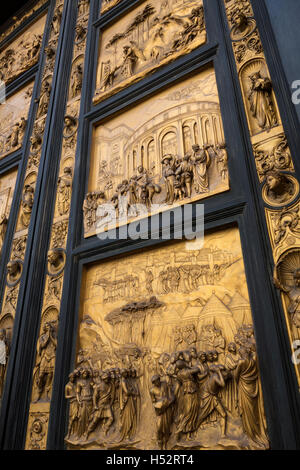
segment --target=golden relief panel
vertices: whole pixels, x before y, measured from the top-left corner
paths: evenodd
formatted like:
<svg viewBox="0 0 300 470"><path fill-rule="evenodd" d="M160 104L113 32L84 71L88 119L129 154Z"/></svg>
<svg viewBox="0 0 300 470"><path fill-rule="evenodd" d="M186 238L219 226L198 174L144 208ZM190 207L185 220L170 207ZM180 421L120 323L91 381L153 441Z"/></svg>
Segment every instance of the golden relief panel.
<svg viewBox="0 0 300 470"><path fill-rule="evenodd" d="M120 224L125 215L129 221L145 215L197 200L203 199L229 189L228 160L225 142L217 88L214 70L211 68L162 92L118 116L94 128L88 193L83 206L86 237L102 232L110 221L106 214L107 205L111 206Z"/></svg>
<svg viewBox="0 0 300 470"><path fill-rule="evenodd" d="M231 228L207 234L201 249L193 241L172 243L114 260L107 261L89 266L83 273L76 365L65 388L65 394L69 402L69 425L66 441L69 448L94 449L265 449L269 447L267 435L252 319L238 228Z"/></svg>
<svg viewBox="0 0 300 470"><path fill-rule="evenodd" d="M4 50L0 52L0 78L7 84L15 79L38 62L39 58L46 19L46 15L44 15L34 23L21 35L11 43Z"/></svg>
<svg viewBox="0 0 300 470"><path fill-rule="evenodd" d="M31 99L33 87L33 82L31 82L16 93L5 100L5 102L0 105L0 159L9 154L16 151L21 148L27 125L27 120Z"/></svg>
<svg viewBox="0 0 300 470"><path fill-rule="evenodd" d="M155 0L150 3L145 2L127 15L119 20L112 26L103 31L101 35L96 87L94 99L95 104L131 84L141 79L151 72L152 73L159 67L168 63L180 56L188 53L206 42L206 36L204 12L202 0Z"/></svg>

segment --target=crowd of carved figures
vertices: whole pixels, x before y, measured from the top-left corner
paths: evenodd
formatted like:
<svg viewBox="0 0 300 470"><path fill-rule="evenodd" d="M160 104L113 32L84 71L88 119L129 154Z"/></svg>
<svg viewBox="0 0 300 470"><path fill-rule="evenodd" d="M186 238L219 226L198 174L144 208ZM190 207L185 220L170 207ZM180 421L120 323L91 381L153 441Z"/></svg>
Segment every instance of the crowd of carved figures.
<svg viewBox="0 0 300 470"><path fill-rule="evenodd" d="M160 270L156 275L156 285L154 286L155 275L151 269L146 270L144 274L145 278L145 288L148 294L152 295L154 291L162 295L173 293L188 293L198 289L202 286L218 284L225 274L227 269L233 262L224 260L223 262L218 262L211 266L208 264L183 264L179 266L169 266L168 268ZM114 280L102 278L96 281L95 286L101 286L104 292L103 297L103 303L110 303L121 299L132 298L142 287L142 283L140 277L129 274L120 279Z"/></svg>
<svg viewBox="0 0 300 470"><path fill-rule="evenodd" d="M152 204L157 203L156 195L164 192L165 198L160 202L170 205L185 199L189 199L195 195L205 194L210 192L210 183L208 170L213 161L214 161L222 181L226 182L228 175L228 158L225 144L213 146L211 145L200 146L197 144L192 146L192 151L186 154L182 157L169 154L164 156L161 162L161 170L162 176L160 182L156 183L150 171L141 166L138 167L136 174L124 180L114 188L114 193L110 199L107 195L111 186L106 186L103 190L91 192L87 194L83 207L85 220L88 230L94 227L100 213L96 214L100 205L109 203L115 210L117 218L125 214L131 217L138 215L141 209L139 205L143 205L145 208L150 209ZM104 210L102 216L106 215Z"/></svg>
<svg viewBox="0 0 300 470"><path fill-rule="evenodd" d="M186 332L190 340L188 349L180 350L180 342L177 350L171 353L163 353L158 357L148 350L142 351L138 349L115 360L116 352L112 352L110 358L99 367L81 350L78 355L76 369L70 375L65 390L65 395L70 404L68 433L66 437L68 442L86 442L96 440L101 436L119 443L120 447L127 442L138 442L136 435L145 399L152 403L153 411L153 418L156 424L156 445L161 449L167 449L172 435L176 441L197 441L206 426L218 423L221 431L221 438L226 438L228 417L235 416L241 420L243 431L257 448L264 448L268 446L262 409L262 400L259 382L255 343L252 325L242 325L235 336L235 341L226 345L220 330L215 336L214 349L202 351L196 349L196 336L193 332L193 328ZM208 336L215 333L216 328L212 325L207 325L205 329ZM115 366L110 365L115 361Z"/></svg>

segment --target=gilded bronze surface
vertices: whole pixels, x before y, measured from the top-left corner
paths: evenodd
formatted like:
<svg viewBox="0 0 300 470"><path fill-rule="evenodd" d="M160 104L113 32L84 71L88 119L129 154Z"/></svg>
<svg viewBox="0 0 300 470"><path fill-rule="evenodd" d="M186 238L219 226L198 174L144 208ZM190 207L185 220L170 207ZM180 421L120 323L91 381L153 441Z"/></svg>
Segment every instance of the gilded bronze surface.
<svg viewBox="0 0 300 470"><path fill-rule="evenodd" d="M86 238L104 230L109 218L102 209L107 204L111 204L120 220L125 213L130 221L141 217L140 210L141 206L149 213L154 213L154 204L161 205L158 211L208 197L229 189L228 158L224 137L217 87L213 69L209 69L172 87L106 123L95 126L94 133L88 192L83 206Z"/></svg>
<svg viewBox="0 0 300 470"><path fill-rule="evenodd" d="M236 60L236 65L240 81L259 180L262 184L261 188L263 201L269 208L265 210L270 240L272 246L274 262L274 284L281 292L286 321L292 347L295 340L299 340L298 296L298 272L300 260L299 242L298 209L299 183L294 175L295 171L291 154L281 121L277 103L252 9L251 2L247 0L225 0L225 5L233 48ZM295 360L295 366L298 380L300 384L300 369Z"/></svg>
<svg viewBox="0 0 300 470"><path fill-rule="evenodd" d="M83 78L84 56L87 34L87 27L89 16L89 1L81 0L78 4L78 16L75 31L75 37L68 99L66 108L62 138L62 149L60 159L60 167L57 185L56 200L49 247L46 264L46 279L41 318L41 324L37 347L37 351L33 376L32 392L26 442L26 449L39 450L46 449L49 417L55 366L58 328L59 328L59 315L66 259L66 250L74 170L82 83ZM62 5L57 4L52 25L52 33L56 38L61 20ZM36 145L39 151L40 143L38 139ZM35 156L35 150L32 148L32 155ZM52 52L49 59L51 60Z"/></svg>
<svg viewBox="0 0 300 470"><path fill-rule="evenodd" d="M180 56L189 52L206 42L205 20L202 0L155 0L150 3L145 2L106 30L101 34L96 89L94 100L95 104L123 88L145 77L148 73L153 72L159 67L166 64Z"/></svg>
<svg viewBox="0 0 300 470"><path fill-rule="evenodd" d="M69 425L66 441L70 448L104 449L264 449L268 446L254 335L238 229L232 228L206 235L203 248L199 249L194 242L179 242L90 266L85 270L82 283L76 368L70 375L65 391L70 404Z"/></svg>
<svg viewBox="0 0 300 470"><path fill-rule="evenodd" d="M0 78L7 84L9 83L38 62L43 34L45 25L46 16L44 15L34 23L20 36L16 39L0 53Z"/></svg>
<svg viewBox="0 0 300 470"><path fill-rule="evenodd" d="M22 145L27 123L27 118L32 94L33 86L33 82L24 87L19 91L8 98L0 105L0 159L7 155L20 149Z"/></svg>

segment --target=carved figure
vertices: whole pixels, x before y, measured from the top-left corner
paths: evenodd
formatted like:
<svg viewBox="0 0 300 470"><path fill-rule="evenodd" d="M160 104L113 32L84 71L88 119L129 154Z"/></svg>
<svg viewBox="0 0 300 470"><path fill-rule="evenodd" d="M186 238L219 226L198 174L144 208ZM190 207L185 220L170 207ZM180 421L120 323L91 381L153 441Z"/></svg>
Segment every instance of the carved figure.
<svg viewBox="0 0 300 470"><path fill-rule="evenodd" d="M249 76L250 82L250 90L248 95L248 99L250 103L250 110L253 116L256 120L259 126L263 130L268 130L277 125L278 125L278 122L274 106L272 95L272 83L268 77L263 77L259 71L254 73Z"/></svg>
<svg viewBox="0 0 300 470"><path fill-rule="evenodd" d="M72 187L72 170L70 167L66 167L65 169L64 167L64 172L63 176L58 179L58 211L60 215L62 215L66 214L69 210L71 197Z"/></svg>
<svg viewBox="0 0 300 470"><path fill-rule="evenodd" d="M50 392L52 388L52 384L54 375L55 358L57 343L55 327L50 322L46 322L43 327L43 332L38 341L37 356L36 366L34 373L35 383L37 391L37 395L36 402L42 400L40 399L50 400Z"/></svg>

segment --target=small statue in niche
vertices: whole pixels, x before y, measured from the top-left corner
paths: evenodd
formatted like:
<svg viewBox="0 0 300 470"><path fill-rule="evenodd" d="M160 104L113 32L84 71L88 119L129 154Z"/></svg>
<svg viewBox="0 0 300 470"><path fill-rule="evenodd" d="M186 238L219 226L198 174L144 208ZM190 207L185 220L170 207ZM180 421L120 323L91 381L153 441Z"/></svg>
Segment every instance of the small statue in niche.
<svg viewBox="0 0 300 470"><path fill-rule="evenodd" d="M250 110L252 115L256 120L259 126L263 130L269 130L273 127L278 125L278 122L274 106L272 95L272 85L271 80L267 77L263 77L260 71L254 73L249 76L250 82L250 90L248 94L248 99L250 103Z"/></svg>
<svg viewBox="0 0 300 470"><path fill-rule="evenodd" d="M55 12L52 21L52 28L53 32L55 35L59 33L60 26L62 18L62 14L61 7L58 7Z"/></svg>
<svg viewBox="0 0 300 470"><path fill-rule="evenodd" d="M8 219L5 213L3 213L0 218L0 256L1 254L1 253L5 237L8 221Z"/></svg>
<svg viewBox="0 0 300 470"><path fill-rule="evenodd" d="M80 94L81 92L83 80L83 73L82 64L77 64L74 71L73 72L71 82L71 98L74 98Z"/></svg>
<svg viewBox="0 0 300 470"><path fill-rule="evenodd" d="M54 374L55 358L57 343L55 327L52 323L46 322L43 327L43 332L38 341L37 356L37 360L34 373L37 396L35 402L42 400L40 399L50 400L50 393L52 386L53 378Z"/></svg>
<svg viewBox="0 0 300 470"><path fill-rule="evenodd" d="M81 24L77 24L75 30L75 43L78 44L79 44L85 39L86 35L86 28Z"/></svg>
<svg viewBox="0 0 300 470"><path fill-rule="evenodd" d="M288 296L289 301L288 312L291 316L292 322L296 328L300 328L300 268L296 268L293 273L293 283L291 287L286 286L281 284L278 280L275 279L275 285Z"/></svg>
<svg viewBox="0 0 300 470"><path fill-rule="evenodd" d="M72 186L72 170L70 167L66 167L65 169L64 167L64 174L58 180L58 211L61 216L65 214L69 211L70 205Z"/></svg>
<svg viewBox="0 0 300 470"><path fill-rule="evenodd" d="M39 108L37 114L37 118L39 118L42 116L47 113L50 99L51 89L51 85L49 81L45 80L42 85L41 92L39 100Z"/></svg>
<svg viewBox="0 0 300 470"><path fill-rule="evenodd" d="M22 197L21 214L21 221L24 227L28 227L30 222L31 215L34 202L34 189L32 185L31 184L27 184L26 186L25 184L24 192Z"/></svg>
<svg viewBox="0 0 300 470"><path fill-rule="evenodd" d="M4 329L0 329L0 400L2 397L4 385L7 362L9 353L9 349L7 340L6 335L6 330Z"/></svg>
<svg viewBox="0 0 300 470"><path fill-rule="evenodd" d="M21 145L23 140L27 125L27 120L23 117L22 117L18 125L19 128L18 133L18 140L20 145Z"/></svg>
<svg viewBox="0 0 300 470"><path fill-rule="evenodd" d="M279 205L287 203L292 200L295 195L295 186L292 180L286 175L278 171L274 170L266 171L265 178L265 195L266 199L269 204Z"/></svg>

